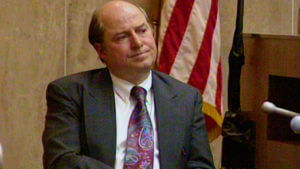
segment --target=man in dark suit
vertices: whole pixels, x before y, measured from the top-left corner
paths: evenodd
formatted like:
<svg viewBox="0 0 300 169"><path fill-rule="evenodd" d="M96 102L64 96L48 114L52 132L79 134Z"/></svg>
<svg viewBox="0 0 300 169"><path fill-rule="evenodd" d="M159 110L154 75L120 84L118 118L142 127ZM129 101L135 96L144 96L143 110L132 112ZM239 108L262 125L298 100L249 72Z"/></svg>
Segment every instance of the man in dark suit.
<svg viewBox="0 0 300 169"><path fill-rule="evenodd" d="M47 104L48 108L43 136L44 155L43 160L44 168L93 168L97 169L128 168L166 169L189 168L214 168L213 162L206 133L204 117L201 111L202 103L201 96L197 90L166 75L150 69L156 60L157 51L151 28L143 11L134 5L123 1L111 1L95 12L90 25L89 36L90 41L98 53L101 60L106 64L107 68L88 71L65 77L50 83L47 89ZM134 95L134 91L138 91L138 96ZM137 99L142 95L142 99Z"/></svg>

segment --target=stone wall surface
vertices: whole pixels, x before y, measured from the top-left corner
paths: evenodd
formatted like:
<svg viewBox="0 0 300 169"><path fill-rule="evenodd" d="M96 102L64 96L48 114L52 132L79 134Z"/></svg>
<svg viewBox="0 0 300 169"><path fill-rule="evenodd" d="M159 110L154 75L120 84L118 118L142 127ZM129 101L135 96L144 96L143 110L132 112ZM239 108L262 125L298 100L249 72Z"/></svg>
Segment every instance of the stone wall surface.
<svg viewBox="0 0 300 169"><path fill-rule="evenodd" d="M64 11L65 7L61 0L42 1L38 0L27 0L25 4L23 0L1 0L0 5L0 38L1 36L0 46L0 141L3 146L4 152L4 168L19 169L36 169L41 168L42 145L41 140L41 134L44 126L45 104L45 94L46 84L58 77L63 76L64 68Z"/></svg>

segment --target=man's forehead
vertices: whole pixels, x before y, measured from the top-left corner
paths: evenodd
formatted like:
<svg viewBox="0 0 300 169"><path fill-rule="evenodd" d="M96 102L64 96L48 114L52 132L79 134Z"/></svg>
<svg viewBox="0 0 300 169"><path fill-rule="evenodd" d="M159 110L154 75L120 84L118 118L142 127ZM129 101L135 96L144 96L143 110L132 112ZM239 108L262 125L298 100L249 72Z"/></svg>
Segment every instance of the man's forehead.
<svg viewBox="0 0 300 169"><path fill-rule="evenodd" d="M120 9L115 11L105 9L105 10L100 17L103 24L104 28L115 29L113 30L121 29L119 30L125 29L131 27L137 27L143 24L147 24L147 21L143 13L136 7L132 8L132 7L127 8L125 7L120 7Z"/></svg>
<svg viewBox="0 0 300 169"><path fill-rule="evenodd" d="M107 26L111 26L119 28L124 28L129 26L130 27L136 27L140 25L145 23L146 24L147 22L143 15L121 15L123 16L118 16L110 18L106 18L108 19L102 23L104 23L104 27Z"/></svg>
<svg viewBox="0 0 300 169"><path fill-rule="evenodd" d="M143 14L138 7L134 5L124 1L113 1L104 5L99 12L99 15L103 22L104 21L121 21L129 18L134 17L137 15L143 15Z"/></svg>
<svg viewBox="0 0 300 169"><path fill-rule="evenodd" d="M109 34L112 36L117 36L117 35L130 32L132 30L137 30L145 27L148 23L146 21L144 22L138 22L132 23L134 22L128 22L130 23L126 24L115 25L114 28L110 29L112 25L107 27L106 31L104 32L110 32Z"/></svg>

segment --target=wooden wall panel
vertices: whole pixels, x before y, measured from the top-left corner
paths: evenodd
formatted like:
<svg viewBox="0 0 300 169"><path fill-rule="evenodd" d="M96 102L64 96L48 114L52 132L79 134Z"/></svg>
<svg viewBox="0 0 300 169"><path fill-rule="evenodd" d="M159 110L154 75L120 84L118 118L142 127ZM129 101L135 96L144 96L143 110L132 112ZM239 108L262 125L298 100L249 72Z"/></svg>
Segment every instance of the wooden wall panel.
<svg viewBox="0 0 300 169"><path fill-rule="evenodd" d="M245 64L242 70L241 89L241 105L243 110L251 113L246 114L250 119L254 120L256 124L256 169L281 169L283 165L287 169L292 169L300 165L300 147L293 145L287 145L283 143L271 141L267 140L267 115L260 109L262 102L268 99L268 76L271 75L294 77L300 78L300 37L284 36L262 35L246 35L244 39L245 45L245 55L246 57ZM298 152L298 156L294 155Z"/></svg>

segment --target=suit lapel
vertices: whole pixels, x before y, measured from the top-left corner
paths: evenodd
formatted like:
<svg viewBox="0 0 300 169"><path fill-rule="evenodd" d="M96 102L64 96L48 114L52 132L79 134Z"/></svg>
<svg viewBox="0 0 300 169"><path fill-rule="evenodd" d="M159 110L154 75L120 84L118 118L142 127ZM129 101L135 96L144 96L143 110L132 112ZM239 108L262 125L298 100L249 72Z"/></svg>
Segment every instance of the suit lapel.
<svg viewBox="0 0 300 169"><path fill-rule="evenodd" d="M116 126L115 103L112 84L108 69L104 69L98 74L93 77L90 85L90 89L84 93L84 110L85 114L84 121L85 125L88 149L91 156L110 165L110 166L114 167L116 146ZM180 113L180 102L176 90L172 88L172 85L168 84L153 71L153 79L152 86L154 95L155 107L155 111L157 127L159 147L160 157L160 168L170 168L169 165L172 166L168 160L170 156L178 155L181 149L184 137L182 135L184 126L181 114Z"/></svg>
<svg viewBox="0 0 300 169"><path fill-rule="evenodd" d="M84 100L85 123L86 129L87 141L90 155L114 167L116 144L116 125L115 104L112 83L108 70L109 69L105 69L96 75L95 74L93 78L90 85L90 90L86 94Z"/></svg>
<svg viewBox="0 0 300 169"><path fill-rule="evenodd" d="M175 156L179 154L181 146L183 142L183 124L181 124L182 120L180 114L180 103L179 98L176 91L172 87L172 85L166 83L164 80L157 76L155 72L153 74L153 88L155 104L155 111L158 134L158 138L160 157L160 164L161 168L170 168L170 161L168 160L170 156Z"/></svg>

